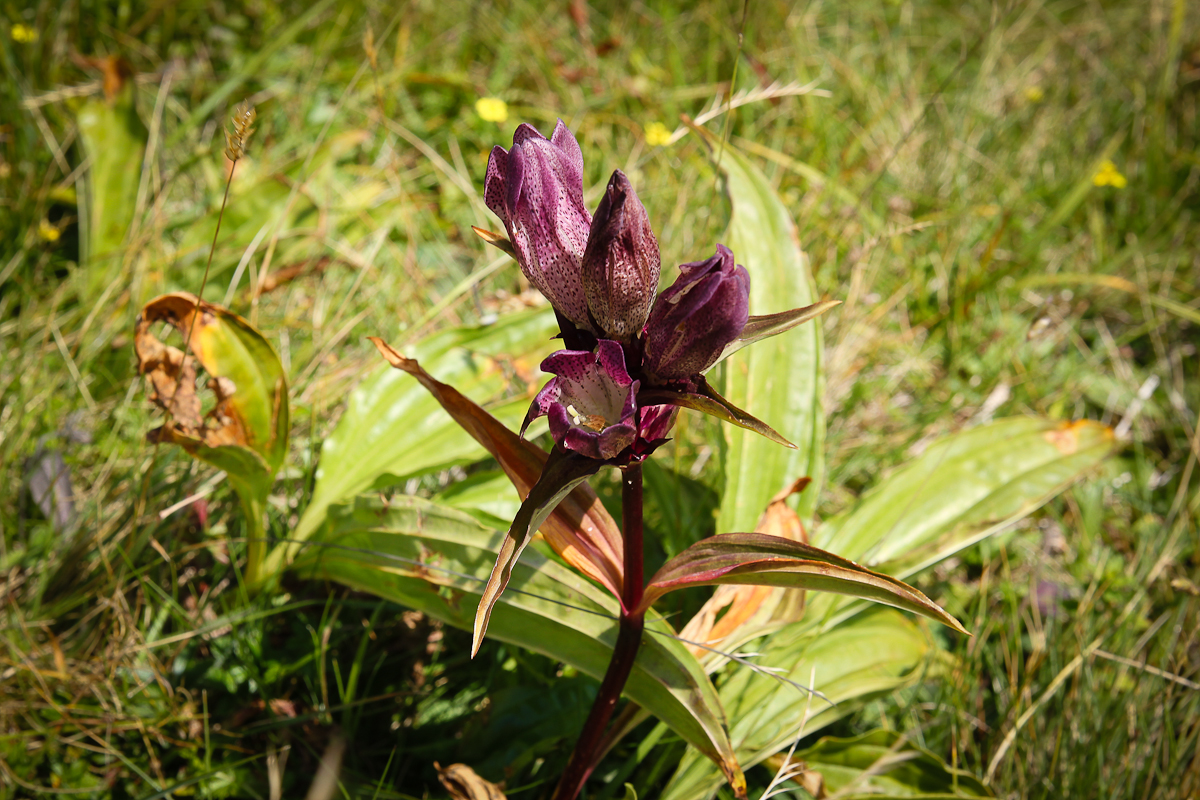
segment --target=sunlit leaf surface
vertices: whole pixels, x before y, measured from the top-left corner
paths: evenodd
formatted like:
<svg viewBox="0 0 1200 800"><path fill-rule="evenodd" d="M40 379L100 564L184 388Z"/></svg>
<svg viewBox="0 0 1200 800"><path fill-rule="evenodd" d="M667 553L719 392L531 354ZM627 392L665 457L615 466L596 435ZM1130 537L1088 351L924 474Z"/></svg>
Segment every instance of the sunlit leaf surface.
<svg viewBox="0 0 1200 800"><path fill-rule="evenodd" d="M725 490L717 526L717 532L750 531L775 494L799 477L812 477L813 487L799 497L799 512L805 523L811 519L824 477L824 419L821 402L825 384L821 367L821 328L817 322L810 322L784 334L759 341L725 360L723 394L731 404L764 421L797 447L789 450L746 430L726 426L724 434L727 445ZM750 313L763 316L811 306L818 300L806 255L801 251L791 214L763 173L735 148L727 144L720 148L720 167L733 208L726 243L751 276Z"/></svg>
<svg viewBox="0 0 1200 800"><path fill-rule="evenodd" d="M825 794L853 800L900 798L915 800L952 797L992 797L993 793L977 778L967 771L953 768L932 752L920 747L898 731L878 729L850 738L824 737L811 747L795 752L791 763L805 765L810 778L802 783L807 786L819 786ZM779 765L772 759L768 766L777 769Z"/></svg>
<svg viewBox="0 0 1200 800"><path fill-rule="evenodd" d="M741 763L746 768L789 746L799 735L812 733L859 708L866 700L886 694L918 678L917 669L933 645L919 626L899 612L883 608L859 616L832 630L821 632L789 627L755 648L758 654L746 663L731 663L728 678L721 686L720 694L730 720L730 735ZM662 800L705 800L713 796L723 779L711 763L689 750L661 796ZM821 696L810 696L807 688L815 689Z"/></svg>
<svg viewBox="0 0 1200 800"><path fill-rule="evenodd" d="M308 542L294 566L304 578L333 580L360 591L366 591L419 610L465 630L472 630L476 607L505 534L485 527L464 513L405 495L385 502L374 496L331 507L326 523ZM598 679L605 673L617 635L617 600L572 571L528 551L513 567L510 586L493 610L488 636L563 661ZM741 780L725 728L725 720L717 695L699 663L673 635L669 624L652 614L625 695L660 718L707 758L726 765L728 780Z"/></svg>
<svg viewBox="0 0 1200 800"><path fill-rule="evenodd" d="M779 537L756 533L718 535L700 541L664 565L651 580L646 590L644 604L648 606L667 592L692 586L709 585L759 585L832 592L890 605L934 619L961 632L966 632L957 621L919 591L889 576L873 572L845 559L806 544Z"/></svg>

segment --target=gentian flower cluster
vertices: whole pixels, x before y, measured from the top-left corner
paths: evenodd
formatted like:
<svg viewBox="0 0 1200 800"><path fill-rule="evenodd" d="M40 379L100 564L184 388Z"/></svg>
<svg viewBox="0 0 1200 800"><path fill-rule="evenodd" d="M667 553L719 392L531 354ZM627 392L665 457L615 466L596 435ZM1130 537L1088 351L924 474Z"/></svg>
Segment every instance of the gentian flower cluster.
<svg viewBox="0 0 1200 800"><path fill-rule="evenodd" d="M583 153L570 131L560 120L549 140L527 123L517 128L512 149L493 148L487 170L484 201L503 222L522 273L552 302L567 349L552 354L542 364L543 371L556 375L535 398L522 430L535 418L548 415L552 437L560 447L589 458L619 465L641 460L666 440L680 404L698 407L697 392L706 387L701 376L741 334L749 318L749 275L724 245L709 259L682 265L676 283L656 297L661 268L659 247L645 210L627 176L615 170L593 217L583 204Z"/></svg>
<svg viewBox="0 0 1200 800"><path fill-rule="evenodd" d="M707 384L703 373L729 354L757 340L789 330L837 304L833 300L765 316L749 316L750 275L721 244L711 257L681 265L675 283L658 295L661 266L659 246L645 210L627 176L615 170L593 216L583 202L583 152L561 120L549 139L524 123L516 129L511 150L494 147L486 170L485 203L504 223L506 235L475 229L485 240L512 255L529 281L549 299L557 318L564 347L543 360L542 369L553 376L535 396L518 437L481 408L378 339L372 340L390 364L416 377L466 430L495 456L523 497L480 595L473 627L472 656L485 638L491 616L530 537L539 529L562 558L605 586L619 601L618 629L612 657L575 750L555 792L556 800L574 800L598 759L604 730L629 677L643 637L646 613L657 596L681 586L716 582L732 570L771 571L794 541L756 534L735 534L737 552L713 561L708 554L697 562L691 549L676 557L673 578L644 580L642 461L667 440L681 406L701 411L792 446L770 427L729 403ZM607 465L622 468L621 529L617 527L585 480ZM548 454L522 438L531 421L546 415L555 446ZM745 798L745 780L731 751L714 754L737 796Z"/></svg>

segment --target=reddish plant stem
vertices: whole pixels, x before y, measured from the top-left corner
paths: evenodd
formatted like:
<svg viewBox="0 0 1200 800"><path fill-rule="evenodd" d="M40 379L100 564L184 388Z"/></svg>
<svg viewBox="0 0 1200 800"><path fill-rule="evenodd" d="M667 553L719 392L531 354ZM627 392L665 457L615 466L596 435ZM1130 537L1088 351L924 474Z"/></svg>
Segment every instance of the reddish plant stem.
<svg viewBox="0 0 1200 800"><path fill-rule="evenodd" d="M643 557L643 491L642 468L640 463L634 463L624 468L622 476L622 519L624 547L624 569L622 599L622 617L627 610L637 608L641 603L644 590Z"/></svg>
<svg viewBox="0 0 1200 800"><path fill-rule="evenodd" d="M618 635L611 660L583 729L554 796L554 800L574 800L594 768L607 726L630 674L641 642L644 626L644 611L635 615L627 612L640 606L644 589L643 556L643 490L641 464L632 464L622 469L622 514L624 549L624 572Z"/></svg>

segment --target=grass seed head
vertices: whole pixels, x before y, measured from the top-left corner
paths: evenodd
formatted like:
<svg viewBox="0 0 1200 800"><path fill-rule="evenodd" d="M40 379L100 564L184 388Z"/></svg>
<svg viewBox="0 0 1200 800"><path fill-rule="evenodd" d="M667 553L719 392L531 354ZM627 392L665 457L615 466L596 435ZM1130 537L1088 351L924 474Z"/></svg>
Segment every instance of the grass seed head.
<svg viewBox="0 0 1200 800"><path fill-rule="evenodd" d="M227 148L225 152L228 159L235 162L244 156L246 142L254 130L252 126L256 118L256 109L245 100L236 107L232 118L233 131L226 131Z"/></svg>

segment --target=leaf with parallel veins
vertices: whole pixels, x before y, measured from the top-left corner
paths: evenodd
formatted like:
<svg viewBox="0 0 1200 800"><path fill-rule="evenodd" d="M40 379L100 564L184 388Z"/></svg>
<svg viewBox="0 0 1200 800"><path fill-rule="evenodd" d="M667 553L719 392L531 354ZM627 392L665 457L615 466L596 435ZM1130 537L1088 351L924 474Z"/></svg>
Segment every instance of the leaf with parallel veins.
<svg viewBox="0 0 1200 800"><path fill-rule="evenodd" d="M373 494L332 506L321 527L301 551L293 568L309 580L334 580L357 591L366 591L416 609L456 627L469 630L473 626L472 610L503 540L501 533L464 513L424 499L402 495L385 499ZM604 675L617 635L618 601L578 573L535 552L529 552L513 567L513 586L496 604L489 631L492 638L565 662L598 680ZM666 620L652 610L646 617L646 634L623 695L655 715L713 764L714 771L744 794L746 784L729 739L725 716L715 688Z"/></svg>
<svg viewBox="0 0 1200 800"><path fill-rule="evenodd" d="M515 516L499 551L493 569L483 590L474 621L471 657L476 655L486 633L492 610L509 582L513 568L532 535L541 526L567 495L601 467L603 462L554 448L537 482L532 488Z"/></svg>
<svg viewBox="0 0 1200 800"><path fill-rule="evenodd" d="M541 529L551 547L569 563L619 597L623 582L623 546L619 529L592 489L583 482L581 477L559 503L528 532ZM496 459L522 498L528 497L547 471L548 455L535 445L522 439L485 410L450 386L435 379L414 360L405 357L376 337L369 338L392 366L413 376L433 395L451 417Z"/></svg>
<svg viewBox="0 0 1200 800"><path fill-rule="evenodd" d="M874 601L926 616L963 633L967 632L959 622L919 591L896 579L874 572L833 554L796 541L759 533L736 533L718 535L700 541L664 565L651 580L645 591L642 608L649 608L658 598L671 591L693 586L733 584L779 586L837 593Z"/></svg>

